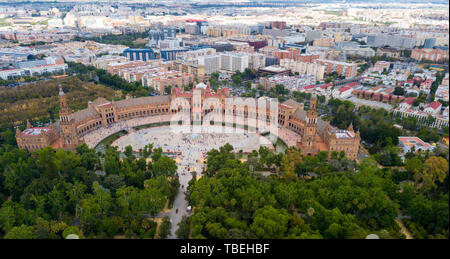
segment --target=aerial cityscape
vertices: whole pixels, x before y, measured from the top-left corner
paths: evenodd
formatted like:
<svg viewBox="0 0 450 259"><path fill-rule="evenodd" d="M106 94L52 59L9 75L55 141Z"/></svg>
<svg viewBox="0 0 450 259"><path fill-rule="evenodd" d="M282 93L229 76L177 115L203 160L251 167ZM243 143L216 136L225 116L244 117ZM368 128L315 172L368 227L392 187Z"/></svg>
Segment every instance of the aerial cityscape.
<svg viewBox="0 0 450 259"><path fill-rule="evenodd" d="M189 0L185 1L163 0L40 0L32 1L0 0L0 239L348 239L449 239L449 1L263 0ZM214 254L214 247L192 247L176 248L179 254ZM271 247L256 246L244 251L230 246L232 253L254 253Z"/></svg>

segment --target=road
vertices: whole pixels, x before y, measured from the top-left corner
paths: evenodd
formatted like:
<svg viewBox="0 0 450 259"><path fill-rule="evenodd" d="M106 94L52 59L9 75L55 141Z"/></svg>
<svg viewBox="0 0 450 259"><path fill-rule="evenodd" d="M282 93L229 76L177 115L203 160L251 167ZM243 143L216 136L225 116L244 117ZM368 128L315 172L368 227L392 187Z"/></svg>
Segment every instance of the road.
<svg viewBox="0 0 450 259"><path fill-rule="evenodd" d="M361 145L360 146L358 150L358 161L360 161L365 158L368 158L370 155L368 151Z"/></svg>
<svg viewBox="0 0 450 259"><path fill-rule="evenodd" d="M353 103L357 106L369 106L373 108L383 108L389 111L393 109L393 106L389 104L386 103L373 101L364 99L360 99L355 96L353 96L349 98L341 98L339 97L337 98L343 101L347 100Z"/></svg>
<svg viewBox="0 0 450 259"><path fill-rule="evenodd" d="M179 192L174 200L173 207L171 211L159 214L158 217L162 217L167 216L170 218L172 226L170 236L169 234L168 239L175 239L177 238L175 233L178 228L178 224L181 220L183 215L188 215L189 213L187 210L188 203L186 199L186 194L188 183L192 178L192 174L188 171L189 167L195 167L196 169L197 175L200 175L205 165L203 164L198 164L197 160L203 148L200 148L191 146L183 150L183 157L181 163L178 167L177 174L179 175L180 187Z"/></svg>

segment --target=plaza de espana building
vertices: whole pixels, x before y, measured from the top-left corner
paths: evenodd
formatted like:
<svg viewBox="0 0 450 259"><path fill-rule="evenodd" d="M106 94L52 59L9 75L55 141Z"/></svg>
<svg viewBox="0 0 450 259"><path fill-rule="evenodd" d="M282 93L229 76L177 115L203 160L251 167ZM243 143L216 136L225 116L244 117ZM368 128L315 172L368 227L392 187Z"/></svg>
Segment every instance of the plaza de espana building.
<svg viewBox="0 0 450 259"><path fill-rule="evenodd" d="M225 114L226 109L232 109L232 114L246 118L255 111L249 110L247 106L241 107L237 105L230 107L225 107L225 98L237 98L231 96L228 88L219 89L214 92L207 85L200 83L192 91L185 91L179 88L172 88L171 95L153 96L134 98L130 98L118 101L109 101L101 97L88 103L88 108L74 112L69 107L65 94L60 86L59 91L60 119L47 127L32 127L28 122L25 131L16 130L16 137L19 148L26 149L32 151L48 146L70 150L74 150L79 145L84 142L83 137L88 134L119 122L151 116L163 116L177 113L180 109L171 109L171 102L179 97L183 97L189 103L191 112L198 111L203 116L215 109L202 104L211 96L220 102L222 114ZM339 152L344 151L347 157L353 160L357 159L360 142L360 134L354 130L351 124L348 129L339 129L318 117L316 109L317 101L316 97L312 95L308 111L304 109L303 104L290 100L278 104L278 126L294 132L296 146L305 155L317 155L320 151ZM267 122L275 118L271 117L269 106L266 106ZM194 107L194 96L201 99L200 107Z"/></svg>

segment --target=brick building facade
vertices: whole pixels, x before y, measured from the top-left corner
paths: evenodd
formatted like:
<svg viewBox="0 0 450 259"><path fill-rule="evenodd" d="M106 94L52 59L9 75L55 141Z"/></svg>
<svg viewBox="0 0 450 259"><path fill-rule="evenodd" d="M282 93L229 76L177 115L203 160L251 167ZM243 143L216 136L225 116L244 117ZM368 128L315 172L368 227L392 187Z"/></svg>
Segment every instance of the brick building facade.
<svg viewBox="0 0 450 259"><path fill-rule="evenodd" d="M180 88L172 88L171 95L155 96L128 99L117 101L109 101L103 98L99 98L89 103L88 108L73 113L67 103L65 95L61 88L59 93L60 107L60 120L44 130L32 128L30 124L24 132L17 131L16 136L20 148L27 149L31 151L50 145L60 140L62 148L72 150L83 142L83 136L93 131L119 122L137 118L175 114L181 110L181 106L174 105L174 101L187 100L192 119L201 120L206 115L212 112L216 112L215 116L224 116L228 113L241 118L244 123L249 120L249 116L254 116L261 107L250 107L244 103L234 103L230 106L226 106L226 97L234 101L238 98L230 96L230 89L226 88L212 92L207 84L199 83L193 91L185 91ZM317 155L320 151L339 152L344 151L349 159L357 159L360 140L359 132L354 132L352 125L347 129L337 129L319 117L316 111L317 98L313 95L308 111L303 110L303 105L292 100L288 100L278 105L277 115L271 113L270 104L266 104L266 123L272 123L277 122L279 126L286 128L296 133L296 146L306 155ZM201 105L195 105L194 98L201 98ZM218 108L209 103L214 100ZM33 131L37 134L29 134Z"/></svg>

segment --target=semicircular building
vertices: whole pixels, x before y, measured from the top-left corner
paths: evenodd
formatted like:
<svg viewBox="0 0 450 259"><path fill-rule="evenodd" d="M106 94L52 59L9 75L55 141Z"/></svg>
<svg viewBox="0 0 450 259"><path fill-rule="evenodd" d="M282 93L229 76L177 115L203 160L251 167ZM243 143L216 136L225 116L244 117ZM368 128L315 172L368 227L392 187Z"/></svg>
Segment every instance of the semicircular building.
<svg viewBox="0 0 450 259"><path fill-rule="evenodd" d="M208 85L200 83L191 91L185 91L179 88L173 88L170 95L154 96L126 99L118 101L109 101L103 98L99 98L89 103L87 108L74 112L70 109L61 86L59 91L60 111L60 119L55 123L43 128L33 127L28 123L25 131L16 130L16 137L19 148L26 149L32 151L48 146L72 150L87 140L92 133L98 131L105 131L117 125L125 125L125 122L134 121L133 126L149 124L150 119L159 118L158 122L170 121L171 116L182 111L183 107L177 105L177 100L185 100L185 109L191 114L192 120L202 120L207 114L215 112L222 116L232 115L236 117L242 117L244 124L257 114L262 108L257 106L253 108L244 103L236 101L240 97L232 97L228 88L220 89L215 92L210 89ZM295 146L301 149L302 153L306 155L317 155L320 151L339 152L344 151L348 159L356 160L359 148L360 140L359 132L355 132L351 124L348 129L339 129L318 117L316 110L317 99L314 95L310 101L309 110L304 110L304 105L293 100L288 100L282 103L278 103L275 113L269 109L269 102L265 107L266 124L275 123L279 130L278 136L289 146ZM96 145L101 139L90 141L92 147ZM209 100L214 100L216 107L210 104ZM255 99L255 103L260 104L260 100ZM231 105L227 105L227 101L231 101ZM120 127L115 127L120 131Z"/></svg>

